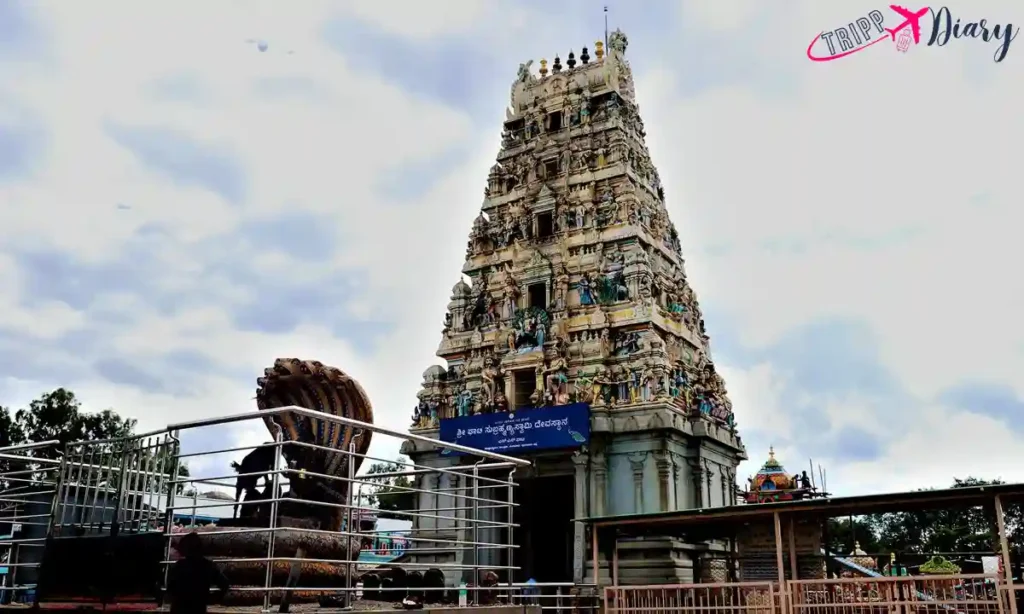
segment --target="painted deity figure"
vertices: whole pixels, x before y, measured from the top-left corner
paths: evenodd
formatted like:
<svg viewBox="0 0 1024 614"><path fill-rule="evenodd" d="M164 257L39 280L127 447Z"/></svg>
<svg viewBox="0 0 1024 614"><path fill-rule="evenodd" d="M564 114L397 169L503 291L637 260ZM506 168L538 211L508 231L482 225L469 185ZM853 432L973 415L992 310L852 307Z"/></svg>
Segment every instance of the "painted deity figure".
<svg viewBox="0 0 1024 614"><path fill-rule="evenodd" d="M464 417L471 414L473 405L473 392L467 389L463 389L459 394L457 398L457 413L458 417Z"/></svg>
<svg viewBox="0 0 1024 614"><path fill-rule="evenodd" d="M630 385L629 389L630 395L630 402L636 404L642 396L640 390L641 388L642 374L640 368L633 368L630 373Z"/></svg>
<svg viewBox="0 0 1024 614"><path fill-rule="evenodd" d="M593 401L596 406L611 405L612 389L612 381L609 377L607 368L600 365L593 379Z"/></svg>
<svg viewBox="0 0 1024 614"><path fill-rule="evenodd" d="M654 393L652 389L652 385L654 377L654 374L649 364L647 365L644 370L642 377L643 378L642 389L642 397L645 402L654 400Z"/></svg>
<svg viewBox="0 0 1024 614"><path fill-rule="evenodd" d="M559 354L551 363L545 374L545 387L546 397L555 405L562 405L567 403L568 399L568 394L567 390L568 384L567 371L567 364L564 358Z"/></svg>
<svg viewBox="0 0 1024 614"><path fill-rule="evenodd" d="M529 61L525 63L521 63L519 67L517 77L517 81L520 82L525 83L529 81L531 76L530 68L533 64L533 60L529 60Z"/></svg>
<svg viewBox="0 0 1024 614"><path fill-rule="evenodd" d="M500 367L496 366L492 357L487 357L484 362L484 366L481 372L482 384L482 396L481 401L485 409L491 408L495 402L497 387L497 380L500 376Z"/></svg>
<svg viewBox="0 0 1024 614"><path fill-rule="evenodd" d="M578 282L577 286L579 294L580 304L586 306L593 305L595 302L593 296L593 291L589 275L584 274Z"/></svg>

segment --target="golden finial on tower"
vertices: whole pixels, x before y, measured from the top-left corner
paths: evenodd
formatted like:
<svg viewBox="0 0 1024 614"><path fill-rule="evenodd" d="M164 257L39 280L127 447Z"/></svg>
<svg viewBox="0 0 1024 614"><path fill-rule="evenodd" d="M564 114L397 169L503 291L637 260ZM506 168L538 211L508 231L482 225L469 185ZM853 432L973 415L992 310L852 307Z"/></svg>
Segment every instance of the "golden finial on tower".
<svg viewBox="0 0 1024 614"><path fill-rule="evenodd" d="M547 60L542 58L540 61L540 67L539 71L541 76L544 77L548 75Z"/></svg>
<svg viewBox="0 0 1024 614"><path fill-rule="evenodd" d="M771 460L775 460L774 446L770 446L769 453L769 459Z"/></svg>
<svg viewBox="0 0 1024 614"><path fill-rule="evenodd" d="M601 41L595 41L595 48L594 52L597 60L599 61L603 58L604 52L604 43Z"/></svg>

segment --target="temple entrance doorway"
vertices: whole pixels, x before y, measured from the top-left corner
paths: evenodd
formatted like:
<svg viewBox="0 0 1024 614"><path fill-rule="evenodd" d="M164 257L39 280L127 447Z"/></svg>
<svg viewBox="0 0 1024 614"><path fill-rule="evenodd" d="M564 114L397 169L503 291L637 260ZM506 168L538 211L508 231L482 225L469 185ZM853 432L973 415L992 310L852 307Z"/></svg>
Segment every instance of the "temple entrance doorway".
<svg viewBox="0 0 1024 614"><path fill-rule="evenodd" d="M514 531L514 542L517 546L514 552L514 565L520 567L515 576L515 582L525 582L530 579L540 582L572 582L572 572L574 499L575 483L572 475L522 479L516 493L518 506L514 508L514 522L519 525Z"/></svg>

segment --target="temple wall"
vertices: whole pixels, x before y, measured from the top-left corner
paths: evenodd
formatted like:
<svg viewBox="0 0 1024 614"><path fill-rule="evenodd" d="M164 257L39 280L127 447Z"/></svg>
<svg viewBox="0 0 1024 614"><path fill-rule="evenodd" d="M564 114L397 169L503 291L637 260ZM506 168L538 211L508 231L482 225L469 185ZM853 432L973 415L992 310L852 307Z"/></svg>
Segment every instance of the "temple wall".
<svg viewBox="0 0 1024 614"><path fill-rule="evenodd" d="M737 537L737 550L740 560L740 581L778 581L777 554L774 527L774 522L769 520L765 522L748 524ZM793 535L797 559L799 579L811 579L824 577L821 554L822 539L821 528L817 522L799 522L794 525ZM789 548L790 528L789 522L783 516L782 521L782 545L786 578L792 579Z"/></svg>

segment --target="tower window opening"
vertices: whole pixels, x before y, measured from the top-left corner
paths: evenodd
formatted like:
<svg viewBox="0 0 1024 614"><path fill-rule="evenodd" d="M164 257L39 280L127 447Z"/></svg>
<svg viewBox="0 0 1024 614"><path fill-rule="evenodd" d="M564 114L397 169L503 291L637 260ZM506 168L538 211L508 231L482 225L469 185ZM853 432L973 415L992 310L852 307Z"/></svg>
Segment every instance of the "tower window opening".
<svg viewBox="0 0 1024 614"><path fill-rule="evenodd" d="M553 216L551 212L538 213L536 217L537 233L537 238L541 239L549 237L554 234Z"/></svg>
<svg viewBox="0 0 1024 614"><path fill-rule="evenodd" d="M530 402L530 397L534 392L536 388L536 373L531 369L521 369L513 372L514 391L513 389L514 398L510 399L515 409L523 407L529 406Z"/></svg>
<svg viewBox="0 0 1024 614"><path fill-rule="evenodd" d="M547 309L547 293L546 284L542 283L535 283L528 286L528 292L529 306L541 309Z"/></svg>
<svg viewBox="0 0 1024 614"><path fill-rule="evenodd" d="M521 119L510 121L505 123L505 126L514 139L520 139L524 136L525 126L525 120Z"/></svg>
<svg viewBox="0 0 1024 614"><path fill-rule="evenodd" d="M559 172L559 167L557 159L553 159L545 162L544 167L546 177L549 178L556 176Z"/></svg>
<svg viewBox="0 0 1024 614"><path fill-rule="evenodd" d="M550 113L548 116L548 132L555 132L561 130L562 126L562 112L558 112Z"/></svg>

